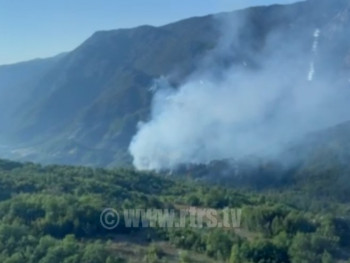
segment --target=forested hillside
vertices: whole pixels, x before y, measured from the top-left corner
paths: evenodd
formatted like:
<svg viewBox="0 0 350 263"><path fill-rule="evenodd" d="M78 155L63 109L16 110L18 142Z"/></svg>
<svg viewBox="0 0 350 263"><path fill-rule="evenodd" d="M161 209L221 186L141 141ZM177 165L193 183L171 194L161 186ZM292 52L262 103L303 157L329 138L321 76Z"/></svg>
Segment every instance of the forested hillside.
<svg viewBox="0 0 350 263"><path fill-rule="evenodd" d="M149 26L96 32L74 50L51 58L0 66L0 263L211 263L350 263L350 41L350 0L308 0L292 4L255 7L231 12L191 18L159 27ZM152 215L132 214L128 216L123 212L136 210L168 211L152 227ZM197 225L192 222L193 217L179 218L184 211L206 212ZM169 210L178 216L169 224ZM116 214L119 224L113 224Z"/></svg>
<svg viewBox="0 0 350 263"><path fill-rule="evenodd" d="M42 166L30 163L24 164L6 161L0 161L0 184L1 190L0 213L0 261L5 263L22 262L44 263L79 262L198 262L313 262L343 262L349 258L350 223L349 218L349 202L335 203L331 197L321 200L316 197L301 195L299 190L287 189L283 192L278 191L260 192L238 190L195 183L189 179L183 180L173 179L163 176L137 172L130 170L110 170L63 166ZM176 210L190 206L200 208L213 208L219 211L230 208L242 208L242 221L241 228L236 229L186 227L182 228L126 228L121 225L110 231L103 228L100 222L100 214L107 206L121 211L126 208L172 208Z"/></svg>

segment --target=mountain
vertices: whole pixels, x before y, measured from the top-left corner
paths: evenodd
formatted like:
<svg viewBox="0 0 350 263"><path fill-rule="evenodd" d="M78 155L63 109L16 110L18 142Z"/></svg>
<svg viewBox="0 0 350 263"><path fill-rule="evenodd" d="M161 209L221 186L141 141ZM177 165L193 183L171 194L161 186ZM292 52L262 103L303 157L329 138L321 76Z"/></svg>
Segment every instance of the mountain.
<svg viewBox="0 0 350 263"><path fill-rule="evenodd" d="M162 75L166 75L179 68L178 75L175 79L181 79L191 72L197 58L214 45L215 34L212 22L212 17L190 19L159 28L144 26L134 29L117 30L105 32L98 32L76 49L62 57L52 65L43 65L45 71L29 73L34 82L33 86L20 85L23 90L31 93L25 97L26 101L17 106L17 110L11 115L6 114L15 124L11 127L14 135L12 139L20 145L16 152L30 152L34 154L22 157L29 159L33 158L45 161L80 162L90 164L107 164L112 162L116 153L125 152L131 137L136 132L136 124L139 120L146 119L150 104L151 96L149 89L154 79ZM1 88L6 95L6 90L12 90L12 85L18 85L15 80L21 79L14 75L14 82L7 84L6 71L11 71L15 73L18 67L23 66L27 70L33 69L35 61L27 63L0 68L0 77ZM102 153L103 157L94 159ZM46 152L38 155L39 150ZM20 78L26 83L26 78Z"/></svg>
<svg viewBox="0 0 350 263"><path fill-rule="evenodd" d="M219 44L221 32L221 21L233 21L239 17L247 17L240 30L237 46L232 46L232 56L222 57L213 63L222 65L247 63L250 68L259 68L254 59L264 50L268 37L278 32L283 34L287 42L294 40L287 37L297 35L303 48L308 49L312 40L311 33L317 28L322 29L325 44L318 60L331 62L333 69L330 78L343 85L347 85L350 66L350 41L348 37L350 28L349 1L310 0L286 6L276 5L265 7L256 7L229 13L192 18L160 27L144 26L136 28L97 32L73 51L54 58L34 61L0 67L0 91L2 95L0 103L1 139L3 145L0 149L3 157L47 163L61 163L105 166L130 164L131 160L127 150L139 122L148 121L153 93L149 90L156 79L162 76L169 76L170 82L177 87L190 76L204 57ZM236 24L230 24L234 30Z"/></svg>
<svg viewBox="0 0 350 263"><path fill-rule="evenodd" d="M0 108L1 113L0 118L2 124L0 134L4 133L10 129L12 116L16 115L16 111L21 107L29 100L36 100L35 96L32 96L32 92L35 90L38 80L50 70L55 64L58 61L65 55L62 54L55 57L47 59L39 59L27 62L20 63L12 65L8 65L0 66L1 91Z"/></svg>

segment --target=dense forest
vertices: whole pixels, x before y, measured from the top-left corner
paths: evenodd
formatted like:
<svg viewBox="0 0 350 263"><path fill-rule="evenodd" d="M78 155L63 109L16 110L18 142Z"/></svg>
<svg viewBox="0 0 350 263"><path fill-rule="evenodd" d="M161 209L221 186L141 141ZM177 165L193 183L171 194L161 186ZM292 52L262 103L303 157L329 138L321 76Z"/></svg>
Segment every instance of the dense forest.
<svg viewBox="0 0 350 263"><path fill-rule="evenodd" d="M0 261L5 263L24 262L40 263L109 262L230 262L234 263L247 262L311 262L315 263L344 262L350 258L350 223L349 219L350 209L348 202L335 201L333 197L319 199L314 193L292 187L281 190L247 190L211 185L188 178L181 178L123 169L111 170L66 166L43 166L31 163L19 163L7 161L0 161ZM156 228L152 229L134 228L126 228L121 224L111 232L103 228L100 223L100 215L103 208L112 207L119 210L129 208L169 208L176 209L190 207L213 208L219 211L229 208L242 208L242 226L238 229L206 228ZM327 181L322 187L327 188Z"/></svg>
<svg viewBox="0 0 350 263"><path fill-rule="evenodd" d="M133 28L98 31L71 51L51 58L0 66L0 263L211 263L350 263L350 107L350 0L306 0L291 4L254 7L236 11L191 18L160 26L145 25ZM150 227L143 226L152 220L137 213L128 218L124 212L134 209L173 211L178 215L189 210L217 212L214 218L222 225L211 226L210 218L198 225L193 225L190 217L175 217L175 227L160 223ZM54 8L54 22L61 14L66 25L84 24L78 14L90 10L82 1L72 12L73 5L62 5L63 14ZM108 209L119 212L118 225L108 228L101 219L111 219ZM34 39L37 34L19 34L17 29L28 30L17 21L5 37L11 37L13 33ZM237 225L227 226L226 216L233 211L240 216ZM49 21L39 20L28 27L45 23L52 36L56 34ZM98 4L113 15L110 21L115 21L116 14L109 5ZM35 22L36 14L22 8L30 20ZM18 19L20 9L17 2L14 14L9 17ZM33 5L35 11L45 11L45 17L51 18L48 11ZM102 29L101 18L97 27L89 16L90 25ZM173 7L163 6L174 14ZM131 228L127 222L137 222ZM147 12L154 8L148 4Z"/></svg>

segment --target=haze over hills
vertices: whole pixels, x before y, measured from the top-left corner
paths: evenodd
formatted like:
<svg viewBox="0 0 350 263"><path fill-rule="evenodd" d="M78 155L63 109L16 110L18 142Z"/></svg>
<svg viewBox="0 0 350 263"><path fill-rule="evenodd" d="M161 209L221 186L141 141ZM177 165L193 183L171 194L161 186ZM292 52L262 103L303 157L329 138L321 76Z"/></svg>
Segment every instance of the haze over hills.
<svg viewBox="0 0 350 263"><path fill-rule="evenodd" d="M72 52L67 54L58 61L53 61L45 72L39 72L38 76L28 80L24 79L27 84L20 87L25 91L29 85L34 86L31 96L27 96L25 111L22 104L11 117L12 121L10 128L14 135L12 139L23 144L23 148L31 148L34 152L47 148L42 160L67 161L97 164L107 164L113 160L113 153L126 150L132 135L136 132L136 124L140 119L145 119L150 106L151 94L149 90L153 80L159 76L168 74L178 68L182 69L181 75L186 75L194 67L195 57L214 45L213 31L211 23L212 18L197 18L160 28L146 26L128 30L118 30L106 32L98 32ZM11 85L17 85L17 80L21 77L17 76L8 85L1 78L3 92L11 89ZM28 63L12 66L14 72L18 66L33 68L37 62ZM100 162L95 162L96 153L106 152ZM90 152L95 156L83 161L82 157ZM11 66L6 66L1 72L11 69ZM57 159L51 155L57 152ZM109 154L108 160L102 160ZM76 154L68 153L76 150ZM61 147L63 142L63 149L56 149Z"/></svg>
<svg viewBox="0 0 350 263"><path fill-rule="evenodd" d="M242 72L242 79L246 77L269 91L275 86L283 86L282 92L288 91L288 85L301 87L297 89L291 88L295 94L308 89L307 95L302 98L299 110L305 111L303 123L297 128L303 132L292 132L282 140L294 139L314 130L325 128L347 120L349 108L344 106L348 96L350 61L350 11L348 1L311 0L304 2L283 6L258 7L229 13L189 19L161 27L143 26L137 28L98 32L73 51L54 58L0 67L0 112L2 149L1 157L50 163L63 163L105 166L131 164L132 159L128 152L131 141L136 143L131 151L140 168L159 168L159 160L170 165L164 168L186 161L198 163L235 156L245 148L254 151L265 147L264 143L256 149L248 147L246 143L239 143L234 152L208 147L207 151L185 147L180 143L188 141L179 138L188 138L200 146L211 135L196 131L189 138L178 125L189 125L176 121L173 130L174 144L187 152L171 151L172 145L163 142L161 137L153 144L153 138L143 136L143 131L157 138L162 127L169 126L167 122L153 124L159 115L153 106L163 107L167 102L151 102L160 93L151 88L156 81L156 89L163 91L164 85L171 90L169 97L176 98L177 91L188 84L197 83L196 89L211 90L218 83L226 83L231 73ZM262 134L268 133L267 124L282 135L295 124L295 108L280 111L280 105L275 107L280 114L274 115L275 111L266 110L271 101L264 96L262 108L254 108L265 114L243 124L251 130L254 124L263 120L266 126L260 126ZM211 130L213 122L219 128L221 139L226 134L232 134L231 124L227 126L209 115L209 121L194 123L202 130ZM218 105L204 100L197 104L205 115ZM234 133L238 141L259 140L266 137L254 134L247 138L242 135L246 131ZM146 130L137 130L140 120L151 125L152 129ZM159 159L165 153L173 154L177 159ZM204 154L196 159L191 158L198 150ZM227 94L225 89L216 89L216 94ZM240 105L242 111L239 120L248 119ZM201 79L214 85L200 86ZM232 138L228 136L222 144L232 143ZM245 81L241 87L251 87L251 83ZM273 103L289 103L285 99L277 102L273 98ZM317 114L307 109L317 106ZM237 83L238 79L230 79L230 84ZM242 106L248 103L244 95ZM172 117L167 111L163 111L164 115ZM272 146L273 141L265 140ZM148 158L145 163L144 151ZM326 87L318 91L319 86ZM196 110L193 116L200 114ZM218 103L224 105L232 102Z"/></svg>
<svg viewBox="0 0 350 263"><path fill-rule="evenodd" d="M0 66L0 263L49 263L203 262L257 263L268 262L295 263L306 262L315 263L350 262L350 105L350 0L310 0L294 4L251 8L238 11L188 19L160 27L144 26L136 28L97 32L73 51L50 58Z"/></svg>

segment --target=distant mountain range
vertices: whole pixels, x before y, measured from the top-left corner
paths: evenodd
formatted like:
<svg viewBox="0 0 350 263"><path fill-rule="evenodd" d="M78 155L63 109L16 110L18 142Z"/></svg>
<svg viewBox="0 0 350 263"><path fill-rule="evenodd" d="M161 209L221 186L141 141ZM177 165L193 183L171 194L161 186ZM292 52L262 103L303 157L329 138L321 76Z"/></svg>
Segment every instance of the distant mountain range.
<svg viewBox="0 0 350 263"><path fill-rule="evenodd" d="M169 76L171 82L176 86L182 83L196 68L197 63L216 46L220 35L217 19L227 18L244 15L248 17L249 29L241 33L235 56L219 63L242 63L248 60L248 66L254 68L254 56L264 47L267 36L276 31L284 31L287 40L290 32L300 32L301 38L305 37L305 47L313 40L310 34L315 28L322 28L324 41L330 43L326 47L332 51L322 53L319 59L330 62L336 74L329 77L344 85L350 81L350 15L349 2L340 0L311 0L304 2L283 6L256 7L230 13L192 18L160 27L144 26L136 28L97 32L73 51L52 58L32 61L12 65L0 66L0 157L47 163L61 163L103 166L130 165L130 158L127 149L132 137L136 133L138 122L148 120L152 98L150 88L154 80L162 76ZM347 132L349 125L345 124L326 136L349 136ZM239 52L239 46L245 46L244 53Z"/></svg>

